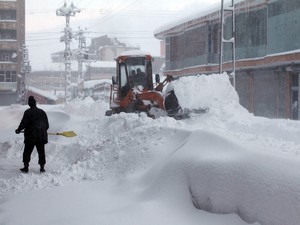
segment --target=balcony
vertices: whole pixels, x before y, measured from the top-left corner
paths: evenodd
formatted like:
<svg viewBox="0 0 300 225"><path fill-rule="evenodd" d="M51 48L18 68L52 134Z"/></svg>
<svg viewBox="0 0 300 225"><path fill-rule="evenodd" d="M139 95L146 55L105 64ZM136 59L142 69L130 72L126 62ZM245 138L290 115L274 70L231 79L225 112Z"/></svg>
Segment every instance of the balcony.
<svg viewBox="0 0 300 225"><path fill-rule="evenodd" d="M17 89L17 82L0 82L0 91L16 91Z"/></svg>

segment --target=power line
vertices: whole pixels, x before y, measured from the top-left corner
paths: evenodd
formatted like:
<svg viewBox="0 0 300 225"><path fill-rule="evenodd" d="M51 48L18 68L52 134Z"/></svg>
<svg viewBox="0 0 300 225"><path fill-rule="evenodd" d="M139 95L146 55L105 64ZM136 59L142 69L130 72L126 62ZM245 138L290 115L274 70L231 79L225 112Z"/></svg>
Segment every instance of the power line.
<svg viewBox="0 0 300 225"><path fill-rule="evenodd" d="M124 1L115 8L115 10L113 9L111 14L108 15L103 17L104 18L101 18L94 23L91 27L92 29L97 23L97 25L102 24L107 21L111 19L111 18L115 16L122 11L126 10L129 7L136 2L138 1L136 0L135 0L127 5L123 8L118 11L117 9L124 3L126 2L126 0Z"/></svg>
<svg viewBox="0 0 300 225"><path fill-rule="evenodd" d="M54 32L28 32L25 34L46 34L44 35L48 34L46 35L50 34L54 34L61 33L63 32L58 32L52 31Z"/></svg>
<svg viewBox="0 0 300 225"><path fill-rule="evenodd" d="M158 15L162 14L169 15L186 14L190 14L195 12L197 11L170 11L164 10L166 11L150 10L142 10L144 11L138 10L122 10L117 13L139 14L139 15L150 14ZM98 8L100 9L94 9L82 8L83 11L95 11L99 12L103 10L104 9ZM106 12L113 12L113 10L106 10L108 11L103 11Z"/></svg>
<svg viewBox="0 0 300 225"><path fill-rule="evenodd" d="M35 10L28 10L24 13L27 15L29 14L31 15L36 14L40 14L51 13L55 14L55 9L46 9L48 10L42 9L39 9Z"/></svg>
<svg viewBox="0 0 300 225"><path fill-rule="evenodd" d="M147 11L131 10L120 10L116 12L115 13L113 8L112 10L107 11L103 11L109 13L105 16L107 17L111 17L116 15L117 14L121 16L146 16L144 15L151 16L163 16L161 17L168 16L177 16L175 15L182 16L183 14L187 14L188 15L194 12L196 11L193 11ZM34 15L35 14L41 14L50 13L55 14L55 9L47 9L49 10L42 9L38 9L36 10L32 10L26 11L26 14ZM104 10L100 8L99 9L81 8L80 8L83 12L89 11L98 13L102 11ZM108 18L103 17L103 18L100 18L100 20L104 18L104 19L110 19ZM128 6L129 7L131 4Z"/></svg>
<svg viewBox="0 0 300 225"><path fill-rule="evenodd" d="M59 40L59 38L41 38L37 39L26 39L26 42L39 41L44 41L55 40Z"/></svg>
<svg viewBox="0 0 300 225"><path fill-rule="evenodd" d="M86 31L85 33L92 35L93 34L106 35L111 36L115 36L115 35L119 37L121 35L129 35L135 37L139 37L141 35L148 35L152 37L153 37L153 33L151 31L141 30L123 31L119 30L121 31L110 31L104 32L106 31L101 32L91 31ZM61 34L61 32L36 32L32 33L26 33L27 40L31 41L40 40L40 39L44 40L59 39ZM47 38L42 38L45 36L47 36ZM49 37L50 34L53 37ZM90 37L92 36L88 36L86 37ZM138 35L140 35L139 36L135 36Z"/></svg>
<svg viewBox="0 0 300 225"><path fill-rule="evenodd" d="M119 36L116 38L121 39L156 39L152 36ZM57 41L60 39L58 38L40 38L38 39L26 39L26 42L30 42L45 41L57 40ZM99 37L100 36L86 36L86 37L91 39ZM45 45L49 44L50 43L45 43ZM39 43L39 45L44 45L40 43ZM29 45L27 46L32 46L33 44ZM61 43L62 42L57 42L57 43Z"/></svg>
<svg viewBox="0 0 300 225"><path fill-rule="evenodd" d="M85 5L85 7L89 6L91 3L95 1L96 0L91 0L86 4ZM82 2L84 1L83 0L79 0L79 2L76 2L76 5L80 5L81 1ZM86 3L86 0L84 0L85 3Z"/></svg>

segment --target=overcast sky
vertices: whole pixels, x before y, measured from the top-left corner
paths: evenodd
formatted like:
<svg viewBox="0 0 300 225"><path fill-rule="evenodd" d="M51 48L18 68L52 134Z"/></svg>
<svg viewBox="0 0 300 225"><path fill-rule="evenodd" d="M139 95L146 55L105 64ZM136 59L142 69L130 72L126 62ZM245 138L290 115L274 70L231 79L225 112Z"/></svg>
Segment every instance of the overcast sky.
<svg viewBox="0 0 300 225"><path fill-rule="evenodd" d="M75 17L71 17L70 24L74 31L78 31L78 27L86 29L87 45L91 38L103 35L108 35L111 37L115 37L129 45L138 46L143 50L149 52L155 56L159 55L159 41L154 38L153 34L154 30L164 25L187 17L205 9L212 8L219 4L221 5L221 0L191 0L187 1L177 0L165 0L161 1L145 0L73 0L74 5L82 10ZM28 46L30 59L33 69L42 68L50 63L50 53L64 50L64 43L60 43L59 38L63 35L63 31L65 24L65 17L56 16L56 9L60 8L64 4L64 0L51 0L46 1L34 0L26 0L26 45ZM77 48L78 42L72 41L72 49ZM67 1L68 6L72 1Z"/></svg>

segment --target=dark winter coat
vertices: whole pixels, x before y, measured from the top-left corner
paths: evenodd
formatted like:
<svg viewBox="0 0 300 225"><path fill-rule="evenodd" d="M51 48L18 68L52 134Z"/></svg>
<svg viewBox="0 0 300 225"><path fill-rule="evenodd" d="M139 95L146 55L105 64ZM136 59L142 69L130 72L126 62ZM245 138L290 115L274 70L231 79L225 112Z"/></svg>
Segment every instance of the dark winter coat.
<svg viewBox="0 0 300 225"><path fill-rule="evenodd" d="M41 143L45 144L48 143L48 136L47 131L49 127L48 119L46 113L41 109L37 108L34 103L34 105L29 106L31 107L25 111L23 117L19 126L17 130L21 131L21 130L25 129L24 132L24 143L29 143L36 144Z"/></svg>
<svg viewBox="0 0 300 225"><path fill-rule="evenodd" d="M174 90L171 91L166 95L165 100L165 107L167 111L168 114L170 115L178 113L178 112L181 108L179 104L178 100L175 94Z"/></svg>

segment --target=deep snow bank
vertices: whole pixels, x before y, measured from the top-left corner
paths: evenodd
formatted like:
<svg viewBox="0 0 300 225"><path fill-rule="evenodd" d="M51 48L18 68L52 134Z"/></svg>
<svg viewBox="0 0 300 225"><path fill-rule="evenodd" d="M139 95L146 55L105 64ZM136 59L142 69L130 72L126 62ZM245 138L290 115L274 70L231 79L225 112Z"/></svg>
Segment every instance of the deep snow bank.
<svg viewBox="0 0 300 225"><path fill-rule="evenodd" d="M220 214L233 213L238 215L244 220L249 223L259 222L264 225L280 225L284 224L293 225L299 224L300 218L299 212L300 208L299 197L300 199L300 176L299 172L300 166L300 162L299 158L294 159L289 157L284 157L268 152L264 152L263 148L253 149L251 143L217 135L206 131L195 131L189 137L185 144L178 149L171 157L167 158L165 162L161 164L161 168L150 172L145 178L148 182L152 179L145 195L151 198L168 198L174 202L174 196L187 196L178 202L189 204L191 200L196 208L207 211Z"/></svg>
<svg viewBox="0 0 300 225"><path fill-rule="evenodd" d="M210 113L219 113L218 117L219 116L224 117L232 116L232 108L235 108L235 112L238 114L248 114L246 110L239 104L239 98L236 92L232 86L226 73L222 74L202 75L188 77L184 77L174 81L174 86L175 92L182 107L191 109L204 108L208 107L210 109Z"/></svg>
<svg viewBox="0 0 300 225"><path fill-rule="evenodd" d="M47 173L43 176L36 175L39 167L37 164L37 154L34 150L30 166L30 174L24 175L19 173L19 169L22 165L23 136L14 134L14 130L19 124L23 111L28 107L22 106L12 106L0 112L9 120L8 126L3 129L3 133L9 134L7 138L0 143L1 149L0 154L4 160L0 166L0 194L11 193L15 193L26 190L32 190L52 186L60 186L69 181L85 181L115 179L120 178L147 168L151 165L156 162L156 159L164 156L173 151L173 147L185 136L182 131L178 133L173 127L182 126L182 122L173 120L172 118L162 118L159 120L153 120L144 114L140 115L134 114L125 114L115 115L111 117L103 117L108 103L100 101L94 101L88 98L81 102L77 101L59 106L39 106L47 112L50 123L50 132L57 132L61 131L72 130L76 132L77 136L73 138L67 138L60 136L49 136L49 142L46 146L47 164L46 163ZM167 144L173 139L177 140L171 144Z"/></svg>
<svg viewBox="0 0 300 225"><path fill-rule="evenodd" d="M237 215L249 222L259 221L263 225L298 225L299 217L299 178L300 125L298 121L276 120L255 117L239 105L237 94L230 84L227 74L218 75L189 77L174 81L175 92L183 108L210 107L209 113L194 115L188 120L177 121L172 118L164 117L154 120L143 115L121 113L110 117L103 116L109 104L101 100L95 101L87 97L84 101L76 100L65 105L53 106L41 106L49 115L51 131L75 130L77 137L70 139L61 137L51 136L47 147L47 173L42 175L38 174L37 155L33 154L30 174L19 174L18 169L21 164L23 138L13 133L20 120L23 112L27 107L14 105L0 109L1 120L5 126L1 127L0 144L1 151L0 180L0 195L8 198L1 203L6 220L18 225L20 220L13 220L15 214L21 214L29 199L34 198L37 204L42 206L44 198L39 199L40 192L53 194L62 191L59 198L64 204L53 211L58 213L54 216L47 212L41 212L42 217L32 221L39 207L34 212L29 208L27 214L28 224L40 224L40 220L49 225L53 218L63 224L75 224L76 220L83 224L95 224L90 218L94 218L106 224L116 225L115 215L120 220L124 219L124 224L159 224L160 220L148 220L144 218L161 218L161 211L168 214L161 224L188 224L224 224L223 219L230 225L245 225ZM91 196L84 198L71 195L88 189L101 202L103 193L97 194L102 191L112 197L105 197L103 204L93 201L91 213L83 213L84 206L89 207ZM101 188L101 181L122 181L116 186ZM120 204L109 202L117 199L129 202ZM75 182L84 182L77 190ZM108 204L110 209L106 214L103 210ZM10 192L20 194L7 197ZM36 190L27 195L26 190ZM72 204L65 203L73 197ZM224 217L223 213L234 213ZM221 214L217 216L206 211ZM128 197L115 198L119 195ZM113 189L117 194L107 190ZM99 211L104 213L99 216ZM55 205L54 199L51 203Z"/></svg>

